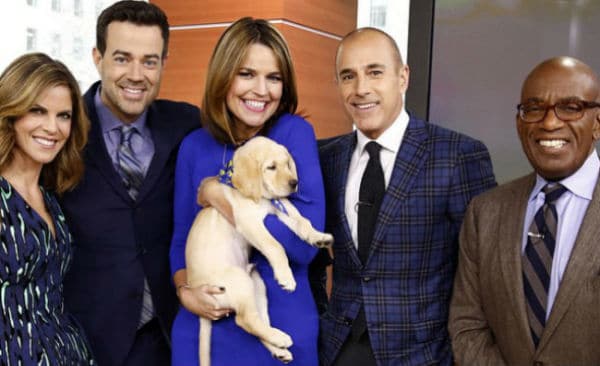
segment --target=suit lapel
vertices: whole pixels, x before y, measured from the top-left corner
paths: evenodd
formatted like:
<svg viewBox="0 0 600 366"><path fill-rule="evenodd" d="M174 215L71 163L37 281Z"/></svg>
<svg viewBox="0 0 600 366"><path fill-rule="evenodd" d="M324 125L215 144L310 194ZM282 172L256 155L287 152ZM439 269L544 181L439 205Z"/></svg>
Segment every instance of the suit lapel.
<svg viewBox="0 0 600 366"><path fill-rule="evenodd" d="M507 292L509 295L507 300L510 304L506 306L513 310L519 328L521 328L521 333L525 334L530 343L531 349L533 352L533 342L530 336L529 324L526 311L526 305L524 296L522 272L521 255L523 228L526 208L529 195L535 182L535 174L531 174L514 183L511 196L507 198L501 206L500 219L503 224L499 232L498 242L501 262L502 276Z"/></svg>
<svg viewBox="0 0 600 366"><path fill-rule="evenodd" d="M147 122L151 132L154 145L154 154L151 162L137 197L136 201L141 202L150 192L163 172L171 153L173 147L177 142L177 137L174 128L168 123L169 119L161 115L155 104L151 104L148 111ZM99 83L95 83L85 95L86 106L91 122L91 128L88 143L86 146L86 159L89 164L97 166L99 171L113 187L118 194L127 202L133 203L132 199L127 192L119 174L113 165L111 158L107 151L104 139L94 103L94 99Z"/></svg>
<svg viewBox="0 0 600 366"><path fill-rule="evenodd" d="M94 99L99 82L91 87L85 95L86 108L90 119L91 125L88 141L84 151L87 168L96 167L98 171L122 198L126 201L133 202L121 180L120 176L113 165L112 160L106 148L102 131L95 108Z"/></svg>
<svg viewBox="0 0 600 366"><path fill-rule="evenodd" d="M333 192L336 192L335 201L335 212L339 213L339 218L336 218L336 222L342 223L340 230L341 236L337 238L336 242L343 247L342 250L348 252L351 259L358 268L362 267L355 244L353 240L349 226L348 219L345 213L345 201L346 185L350 163L357 142L356 133L351 133L340 138L336 143L330 159L330 168L332 172L331 176L333 183Z"/></svg>
<svg viewBox="0 0 600 366"><path fill-rule="evenodd" d="M600 252L598 249L598 239L600 236L600 227L597 222L600 218L600 181L598 181L592 198L578 233L576 241L568 263L566 268L545 329L540 340L538 352L547 344L554 331L564 316L572 302L582 288L582 279L588 277L590 273L597 273L600 262Z"/></svg>
<svg viewBox="0 0 600 366"><path fill-rule="evenodd" d="M148 111L147 122L151 132L154 145L154 154L151 162L141 187L138 194L137 201L140 202L149 194L163 172L171 153L174 142L174 127L168 123L168 118L162 117L153 103Z"/></svg>
<svg viewBox="0 0 600 366"><path fill-rule="evenodd" d="M408 196L417 177L421 171L424 163L429 158L429 150L427 146L424 142L428 137L428 133L425 127L425 122L411 118L407 127L394 164L392 175L384 196L378 216L372 243L367 261L367 266L371 256L380 246L390 225L390 221L395 217L404 201Z"/></svg>

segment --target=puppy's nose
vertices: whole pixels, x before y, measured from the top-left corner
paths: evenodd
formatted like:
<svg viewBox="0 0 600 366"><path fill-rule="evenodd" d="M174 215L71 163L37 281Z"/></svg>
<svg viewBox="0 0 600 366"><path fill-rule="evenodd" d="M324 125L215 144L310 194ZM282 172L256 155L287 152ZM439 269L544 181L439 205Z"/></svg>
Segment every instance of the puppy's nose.
<svg viewBox="0 0 600 366"><path fill-rule="evenodd" d="M298 180L294 179L290 179L288 183L291 188L295 190L296 189L298 184Z"/></svg>

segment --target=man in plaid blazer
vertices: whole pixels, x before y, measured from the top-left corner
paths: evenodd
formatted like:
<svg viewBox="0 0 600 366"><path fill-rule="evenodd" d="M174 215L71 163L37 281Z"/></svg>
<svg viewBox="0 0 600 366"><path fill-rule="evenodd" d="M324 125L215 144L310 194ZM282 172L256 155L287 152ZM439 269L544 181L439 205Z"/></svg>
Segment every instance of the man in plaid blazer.
<svg viewBox="0 0 600 366"><path fill-rule="evenodd" d="M358 131L324 141L320 147L322 169L325 182L327 214L327 231L334 235L333 289L327 309L322 315L320 334L320 360L323 365L452 365L452 357L447 328L448 309L456 265L459 230L467 204L476 195L496 185L488 152L482 143L460 134L411 117L404 111L403 94L408 86L409 70L403 63L395 41L384 32L371 28L363 28L351 32L341 41L336 58L336 78L343 102ZM357 250L357 208L360 182L369 158L364 145L373 140L381 145L380 159L385 181L385 192L378 215L367 259L362 263Z"/></svg>

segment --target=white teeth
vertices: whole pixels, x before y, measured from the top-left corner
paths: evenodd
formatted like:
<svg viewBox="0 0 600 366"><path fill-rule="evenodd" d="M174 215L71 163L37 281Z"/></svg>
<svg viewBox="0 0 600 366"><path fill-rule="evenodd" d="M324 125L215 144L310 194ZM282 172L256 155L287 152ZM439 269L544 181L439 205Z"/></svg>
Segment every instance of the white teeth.
<svg viewBox="0 0 600 366"><path fill-rule="evenodd" d="M541 146L548 147L561 147L566 144L566 141L562 140L540 140L539 143Z"/></svg>
<svg viewBox="0 0 600 366"><path fill-rule="evenodd" d="M141 94L142 92L142 90L140 89L136 89L124 88L125 91L129 93L136 94Z"/></svg>
<svg viewBox="0 0 600 366"><path fill-rule="evenodd" d="M56 144L56 140L51 140L39 137L34 137L34 140L40 144L46 146L50 147L55 145Z"/></svg>
<svg viewBox="0 0 600 366"><path fill-rule="evenodd" d="M262 101L249 100L245 100L244 103L251 108L256 109L261 109L265 107L266 102Z"/></svg>
<svg viewBox="0 0 600 366"><path fill-rule="evenodd" d="M370 103L366 104L356 104L356 107L359 109L366 109L374 107L377 104L375 103Z"/></svg>

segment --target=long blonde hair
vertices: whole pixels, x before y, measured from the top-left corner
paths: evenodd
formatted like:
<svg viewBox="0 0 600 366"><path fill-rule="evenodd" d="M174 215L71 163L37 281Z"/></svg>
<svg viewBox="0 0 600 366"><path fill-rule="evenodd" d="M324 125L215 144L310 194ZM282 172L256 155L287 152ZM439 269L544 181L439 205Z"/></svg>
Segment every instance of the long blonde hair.
<svg viewBox="0 0 600 366"><path fill-rule="evenodd" d="M30 53L19 57L12 62L0 76L0 172L13 160L13 150L15 146L15 134L14 123L28 112L43 91L50 87L59 86L64 86L69 89L72 102L72 113L71 132L64 146L53 161L43 166L41 176L41 185L60 194L74 187L79 181L83 174L84 166L82 158L82 151L86 143L90 124L86 115L78 84L76 80L66 66L59 61L53 59L42 53Z"/></svg>

